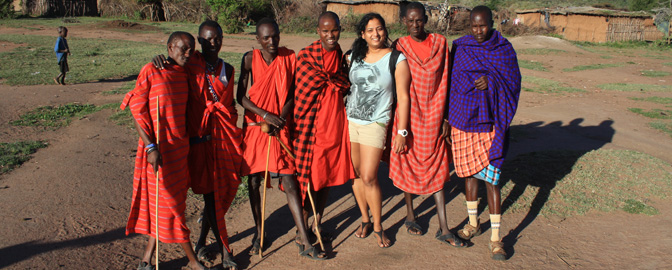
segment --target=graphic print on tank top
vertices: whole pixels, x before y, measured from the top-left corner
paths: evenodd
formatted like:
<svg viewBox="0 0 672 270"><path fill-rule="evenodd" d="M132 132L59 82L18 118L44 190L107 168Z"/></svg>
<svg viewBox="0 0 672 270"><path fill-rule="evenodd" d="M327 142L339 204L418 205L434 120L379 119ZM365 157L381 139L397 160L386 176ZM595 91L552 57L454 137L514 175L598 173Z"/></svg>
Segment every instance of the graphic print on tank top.
<svg viewBox="0 0 672 270"><path fill-rule="evenodd" d="M383 88L378 82L381 73L377 66L373 65L355 65L351 71L354 78L352 82L352 93L351 97L356 97L348 99L347 109L350 117L357 119L368 121L372 121L377 108L381 100L386 93Z"/></svg>

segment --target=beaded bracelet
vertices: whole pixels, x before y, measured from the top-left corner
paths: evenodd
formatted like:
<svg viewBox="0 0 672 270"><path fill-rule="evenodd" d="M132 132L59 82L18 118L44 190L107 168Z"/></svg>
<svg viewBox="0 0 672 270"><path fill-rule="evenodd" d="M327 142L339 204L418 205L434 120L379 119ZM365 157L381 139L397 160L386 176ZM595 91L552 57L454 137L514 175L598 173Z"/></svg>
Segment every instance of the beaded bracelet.
<svg viewBox="0 0 672 270"><path fill-rule="evenodd" d="M150 154L152 152L156 151L157 149L156 147L152 147L146 150L146 154Z"/></svg>
<svg viewBox="0 0 672 270"><path fill-rule="evenodd" d="M146 146L145 145L145 149L153 148L154 146L154 148L158 146L157 145L153 143L150 144Z"/></svg>

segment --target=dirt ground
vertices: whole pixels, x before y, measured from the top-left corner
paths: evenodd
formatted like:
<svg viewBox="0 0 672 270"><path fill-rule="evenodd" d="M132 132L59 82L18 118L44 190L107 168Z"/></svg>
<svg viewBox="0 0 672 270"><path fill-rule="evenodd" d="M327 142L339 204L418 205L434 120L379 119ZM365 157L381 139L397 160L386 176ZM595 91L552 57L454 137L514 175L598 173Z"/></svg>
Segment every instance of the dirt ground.
<svg viewBox="0 0 672 270"><path fill-rule="evenodd" d="M135 269L147 238L143 236L125 236L124 232L131 198L133 165L137 136L135 131L117 125L108 120L112 110L104 110L73 121L69 126L53 131L40 128L11 126L8 122L39 106L64 104L75 102L100 105L120 101L124 95L103 96L100 92L120 87L123 82L93 83L59 86L44 82L48 85L26 86L0 86L0 142L43 139L49 142L49 147L39 150L30 161L8 174L0 175L0 214L5 228L0 231L0 269ZM427 232L422 236L408 236L403 225L405 214L403 196L389 181L385 165L381 165L380 180L383 190L383 224L394 245L387 249L378 249L373 236L363 240L352 236L360 221L350 186L332 188L323 226L336 238L329 245L330 260L317 262L299 257L297 248L293 243L294 229L284 195L276 189L269 190L267 205L268 245L264 259L247 255L253 233L252 219L247 202L233 207L227 215L227 225L236 260L242 268L269 269L451 269L455 268L486 269L498 268L511 269L605 269L622 268L663 269L672 266L672 260L665 255L672 247L672 199L651 202L661 213L655 216L636 215L618 211L609 213L595 212L564 219L543 216L527 218L525 213L504 214L502 229L510 259L504 263L490 260L487 247L490 232L473 240L473 246L463 249L449 247L432 238L438 227L432 196L419 196L414 199L420 224ZM559 55L521 55L520 59L544 61L551 72L522 70L524 75L552 79L587 92L559 95L525 92L521 94L520 107L512 125L526 129L527 136L511 145L510 157L527 152L555 149L573 149L585 151L601 148L637 150L672 163L672 145L670 136L648 127L649 120L626 110L634 103L627 97L672 96L672 91L659 93L602 91L596 85L615 82L670 85L671 76L655 78L641 76L639 71L649 69L672 72L672 67L661 65L671 60L619 55L606 59L561 40L547 37L518 37L511 40L517 50L528 48L550 48L568 51ZM466 218L462 182L454 176L446 188L449 226L462 226ZM165 33L137 34L94 28L85 35L73 26L70 36L164 43ZM161 269L179 269L188 262L177 245L160 244ZM245 52L256 45L251 36L239 35L225 40L224 51ZM199 228L196 222L203 205L194 198L189 198L186 216L194 242ZM563 68L595 63L624 63L629 61L637 63L613 68L559 74ZM297 51L318 37L283 36L281 43ZM53 36L55 31L0 28L0 34L15 33ZM0 51L10 50L14 44L0 43ZM663 108L655 104L643 102L638 107ZM341 40L344 47L349 47L352 40ZM480 218L486 222L489 216L485 212Z"/></svg>

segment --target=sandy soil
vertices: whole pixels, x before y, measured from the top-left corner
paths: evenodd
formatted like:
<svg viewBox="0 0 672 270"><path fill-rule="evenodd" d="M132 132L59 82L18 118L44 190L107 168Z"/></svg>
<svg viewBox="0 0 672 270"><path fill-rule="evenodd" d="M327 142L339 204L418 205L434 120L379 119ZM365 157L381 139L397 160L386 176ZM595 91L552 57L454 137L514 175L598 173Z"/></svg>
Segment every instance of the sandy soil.
<svg viewBox="0 0 672 270"><path fill-rule="evenodd" d="M145 241L144 236L124 236L132 186L132 167L137 136L133 130L118 126L108 120L111 110L101 111L73 121L69 126L54 131L40 128L10 126L8 122L39 106L76 102L100 105L120 101L123 95L103 96L101 92L121 86L121 82L68 85L0 86L0 142L43 139L51 145L37 152L32 160L10 173L0 176L0 211L5 228L0 231L0 269L135 269ZM473 240L473 246L465 249L452 248L432 238L438 227L433 198L421 195L415 198L419 222L427 233L421 237L407 235L403 223L405 215L403 196L387 178L387 168L383 165L379 174L383 192L384 225L394 244L390 249L378 249L372 236L361 241L353 235L360 221L351 190L348 185L332 189L323 227L336 237L329 247L332 252L328 261L316 262L299 257L293 243L294 227L283 194L275 189L269 191L267 224L270 243L263 259L247 256L253 232L252 219L247 203L233 207L227 215L228 228L237 263L246 268L269 269L403 269L424 269L453 268L490 269L496 267L508 269L532 268L571 269L631 268L664 269L672 264L665 252L672 248L672 208L669 199L651 202L661 213L655 216L633 215L618 211L610 213L596 212L565 219L528 216L524 213L505 213L502 231L506 238L510 260L502 263L489 260L487 248L489 232ZM510 155L549 149L573 149L585 151L601 148L637 150L672 162L670 136L648 127L649 120L627 111L634 102L627 97L672 96L672 92L660 93L629 93L598 90L597 84L618 82L668 85L672 77L651 78L640 76L640 70L649 69L672 71L672 67L661 65L666 60L615 54L610 60L557 39L545 37L521 37L510 39L516 49L533 48L563 49L569 53L558 55L521 55L520 59L539 60L550 64L550 72L523 70L523 74L556 80L587 92L564 95L551 95L523 92L513 127L525 128L526 136L513 142ZM453 227L463 225L466 217L462 182L454 176L446 188L449 225ZM72 36L164 43L165 34L135 34L95 28L86 35L72 26ZM180 269L187 262L178 246L161 244L161 269ZM637 63L614 68L560 74L559 70L581 64L602 63L624 63L630 61ZM255 43L251 36L240 35L225 40L224 50L238 52L248 51ZM191 231L198 232L197 220L202 204L190 197L186 213ZM283 36L281 43L297 51L318 37ZM56 36L53 31L0 28L0 34L15 33ZM637 107L664 108L653 103L637 103ZM8 50L17 45L0 43L0 50ZM352 40L341 40L347 48ZM480 220L487 221L487 213Z"/></svg>

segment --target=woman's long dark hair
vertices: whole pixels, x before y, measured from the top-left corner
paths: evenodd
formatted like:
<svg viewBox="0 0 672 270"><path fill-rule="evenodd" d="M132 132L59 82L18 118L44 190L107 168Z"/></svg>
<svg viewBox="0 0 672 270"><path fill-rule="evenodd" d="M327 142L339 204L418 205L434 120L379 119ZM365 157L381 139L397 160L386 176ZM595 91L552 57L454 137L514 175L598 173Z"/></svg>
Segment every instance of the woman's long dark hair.
<svg viewBox="0 0 672 270"><path fill-rule="evenodd" d="M351 62L361 62L365 57L368 50L368 45L366 41L362 36L362 32L366 31L366 25L373 19L379 20L383 27L385 31L385 39L383 45L386 48L390 46L388 31L384 20L380 14L376 13L366 13L362 18L357 24L355 29L358 37L355 40L352 45Z"/></svg>

